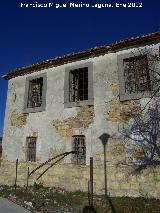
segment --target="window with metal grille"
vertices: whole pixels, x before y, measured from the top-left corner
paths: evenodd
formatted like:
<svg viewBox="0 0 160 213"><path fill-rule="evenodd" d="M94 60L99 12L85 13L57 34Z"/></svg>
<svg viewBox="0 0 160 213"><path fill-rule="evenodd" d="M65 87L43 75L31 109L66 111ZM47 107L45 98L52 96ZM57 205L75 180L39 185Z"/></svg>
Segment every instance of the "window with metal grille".
<svg viewBox="0 0 160 213"><path fill-rule="evenodd" d="M66 108L70 107L85 106L90 105L88 106L94 105L93 85L93 62L85 62L87 63L82 63L69 66L68 65L65 69L64 91L64 107Z"/></svg>
<svg viewBox="0 0 160 213"><path fill-rule="evenodd" d="M123 60L124 70L125 91L125 92L130 94L132 93L136 93L140 92L149 91L151 90L150 80L148 62L147 57L145 54L144 56L140 56L128 58Z"/></svg>
<svg viewBox="0 0 160 213"><path fill-rule="evenodd" d="M83 135L79 135L77 136L78 135L72 137L73 139L73 151L76 151L76 154L73 154L72 158L72 162L75 164L80 165L86 164L86 149L85 136Z"/></svg>
<svg viewBox="0 0 160 213"><path fill-rule="evenodd" d="M29 86L28 97L27 106L28 108L41 107L42 103L42 94L43 82L43 78L41 77L39 78L37 78L29 81Z"/></svg>
<svg viewBox="0 0 160 213"><path fill-rule="evenodd" d="M35 162L36 160L36 142L37 138L35 137L27 137L27 147L26 160L31 162Z"/></svg>
<svg viewBox="0 0 160 213"><path fill-rule="evenodd" d="M74 69L76 70L71 70L69 74L69 101L72 102L87 100L88 100L88 67L83 67L85 68Z"/></svg>

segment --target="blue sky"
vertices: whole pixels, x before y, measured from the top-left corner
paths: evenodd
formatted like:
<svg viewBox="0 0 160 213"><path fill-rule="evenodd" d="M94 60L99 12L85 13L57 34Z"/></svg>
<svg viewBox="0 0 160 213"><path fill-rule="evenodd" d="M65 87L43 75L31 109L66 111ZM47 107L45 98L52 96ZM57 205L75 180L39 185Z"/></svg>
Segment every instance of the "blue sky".
<svg viewBox="0 0 160 213"><path fill-rule="evenodd" d="M87 0L83 1L73 0L69 1L57 0L43 0L39 1L21 0L4 0L0 2L0 75L12 69L35 63L40 61L69 53L75 52L100 45L108 44L121 39L149 33L160 30L160 0L128 0L130 1L120 0ZM0 79L0 136L2 135L7 89L7 81ZM20 3L37 3L35 2L42 3L67 4L67 8L28 8L20 7ZM82 3L93 4L112 3L114 7L112 8L79 8L70 8L68 3ZM129 3L127 2L137 3L136 6L141 5L142 2L142 7L130 8L115 7L115 2L120 3Z"/></svg>

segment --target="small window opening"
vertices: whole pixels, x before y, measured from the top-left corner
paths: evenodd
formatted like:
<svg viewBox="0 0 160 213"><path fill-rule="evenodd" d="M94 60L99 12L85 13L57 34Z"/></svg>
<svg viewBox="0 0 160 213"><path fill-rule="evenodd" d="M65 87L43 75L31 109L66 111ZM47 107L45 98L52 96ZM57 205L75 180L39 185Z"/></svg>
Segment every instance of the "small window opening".
<svg viewBox="0 0 160 213"><path fill-rule="evenodd" d="M73 151L76 151L76 154L73 154L72 158L72 162L75 164L80 165L86 164L86 149L85 136L83 135L79 135L77 136L78 135L72 137L73 139Z"/></svg>
<svg viewBox="0 0 160 213"><path fill-rule="evenodd" d="M85 68L81 68L70 71L69 76L69 98L70 102L74 102L79 101L88 100L88 69L86 66Z"/></svg>
<svg viewBox="0 0 160 213"><path fill-rule="evenodd" d="M30 81L29 82L28 100L27 105L28 108L40 107L42 104L42 93L43 83L43 79L42 77L40 78L34 79Z"/></svg>
<svg viewBox="0 0 160 213"><path fill-rule="evenodd" d="M26 155L27 159L26 160L31 162L35 162L36 160L36 142L37 138L35 137L27 137L27 157Z"/></svg>

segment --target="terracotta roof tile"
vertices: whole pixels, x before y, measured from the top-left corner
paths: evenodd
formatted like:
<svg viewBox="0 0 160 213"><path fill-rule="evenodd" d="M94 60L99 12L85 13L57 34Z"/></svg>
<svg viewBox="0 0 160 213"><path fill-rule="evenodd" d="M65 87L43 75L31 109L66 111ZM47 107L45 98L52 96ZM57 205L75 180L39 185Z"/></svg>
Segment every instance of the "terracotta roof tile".
<svg viewBox="0 0 160 213"><path fill-rule="evenodd" d="M34 64L27 66L15 69L10 71L1 77L7 80L8 80L17 76L42 70L42 69L50 67L55 67L61 65L79 60L87 59L88 58L106 54L106 53L111 52L117 51L123 48L136 46L137 45L142 45L148 43L152 43L160 41L160 32L156 32L147 35L143 35L122 40L118 41L115 42L109 45L107 45L91 48L84 51L69 54L42 61L39 63Z"/></svg>

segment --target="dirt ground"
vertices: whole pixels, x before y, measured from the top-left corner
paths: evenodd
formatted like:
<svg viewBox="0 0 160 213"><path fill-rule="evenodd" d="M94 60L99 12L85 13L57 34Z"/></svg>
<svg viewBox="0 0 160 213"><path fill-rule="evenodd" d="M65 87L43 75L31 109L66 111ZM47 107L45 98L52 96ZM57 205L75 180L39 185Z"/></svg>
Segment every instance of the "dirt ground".
<svg viewBox="0 0 160 213"><path fill-rule="evenodd" d="M37 213L87 213L90 211L83 211L84 207L88 205L88 194L83 192L78 191L72 192L68 192L63 189L57 188L51 187L53 188L48 188L41 186L43 185L34 184L34 186L30 187L26 190L26 188L21 187L17 187L16 192L14 187L4 186L0 186L0 196L8 199L24 207L32 212ZM102 213L160 213L160 200L154 199L150 199L142 197L138 198L118 197L111 197L106 199L104 196L100 196L94 195L94 209L96 210L91 212Z"/></svg>

